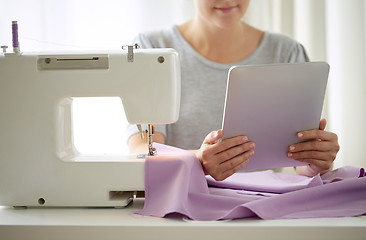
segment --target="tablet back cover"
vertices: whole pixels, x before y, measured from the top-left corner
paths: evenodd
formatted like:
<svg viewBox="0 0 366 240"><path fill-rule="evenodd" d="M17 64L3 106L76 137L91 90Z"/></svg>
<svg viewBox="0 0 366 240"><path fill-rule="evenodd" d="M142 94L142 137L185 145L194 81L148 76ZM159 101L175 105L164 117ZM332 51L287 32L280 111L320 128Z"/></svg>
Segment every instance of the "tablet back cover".
<svg viewBox="0 0 366 240"><path fill-rule="evenodd" d="M248 170L274 168L306 165L307 164L287 158L288 146L299 141L296 135L298 131L318 128L323 105L329 70L329 65L324 62L308 62L302 63L249 66L236 66L229 69L226 95L225 108L223 118L223 139L241 135L245 135L256 144L254 156L250 158L250 162L241 170Z"/></svg>

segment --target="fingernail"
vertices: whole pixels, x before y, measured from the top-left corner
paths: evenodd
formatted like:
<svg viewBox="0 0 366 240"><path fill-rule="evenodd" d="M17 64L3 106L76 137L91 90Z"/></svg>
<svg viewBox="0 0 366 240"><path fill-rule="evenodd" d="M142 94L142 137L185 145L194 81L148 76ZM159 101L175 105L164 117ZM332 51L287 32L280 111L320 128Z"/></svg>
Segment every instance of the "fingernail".
<svg viewBox="0 0 366 240"><path fill-rule="evenodd" d="M294 155L292 153L288 153L287 155L288 157L292 157Z"/></svg>
<svg viewBox="0 0 366 240"><path fill-rule="evenodd" d="M303 137L303 133L300 132L297 134L299 138Z"/></svg>
<svg viewBox="0 0 366 240"><path fill-rule="evenodd" d="M290 151L294 151L295 149L295 148L292 144L289 148Z"/></svg>
<svg viewBox="0 0 366 240"><path fill-rule="evenodd" d="M247 142L248 140L248 138L247 137L243 137L242 140L243 142Z"/></svg>

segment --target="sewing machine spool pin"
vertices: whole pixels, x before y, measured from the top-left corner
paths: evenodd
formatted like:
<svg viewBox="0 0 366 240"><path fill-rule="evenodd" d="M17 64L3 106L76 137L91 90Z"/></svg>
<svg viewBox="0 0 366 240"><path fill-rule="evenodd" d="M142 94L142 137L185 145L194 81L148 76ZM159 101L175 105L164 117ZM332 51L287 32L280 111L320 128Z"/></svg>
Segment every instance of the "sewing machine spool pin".
<svg viewBox="0 0 366 240"><path fill-rule="evenodd" d="M12 21L12 40L13 52L7 52L7 50L8 46L6 45L1 46L2 50L2 54L4 54L4 56L9 57L19 56L23 54L22 53L20 49L18 37L18 22L16 21Z"/></svg>
<svg viewBox="0 0 366 240"><path fill-rule="evenodd" d="M122 46L122 50L125 50L127 47L127 61L129 62L133 62L134 60L134 54L133 49L138 49L141 47L136 43L133 45L124 45Z"/></svg>

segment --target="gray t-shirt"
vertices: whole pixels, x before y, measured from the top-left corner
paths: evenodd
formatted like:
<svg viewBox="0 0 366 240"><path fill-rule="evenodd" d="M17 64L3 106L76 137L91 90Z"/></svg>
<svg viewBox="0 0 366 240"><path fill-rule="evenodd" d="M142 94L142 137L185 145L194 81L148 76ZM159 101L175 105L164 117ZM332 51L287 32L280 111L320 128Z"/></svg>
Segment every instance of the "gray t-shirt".
<svg viewBox="0 0 366 240"><path fill-rule="evenodd" d="M302 62L309 61L306 52L301 44L287 36L266 32L256 50L248 57L242 61L230 64L221 64L208 60L195 51L192 47L183 37L176 26L171 28L158 31L153 31L139 34L135 39L133 43L137 43L143 48L173 48L177 50L180 56L181 66L181 101L179 119L176 123L168 125L161 125L155 126L157 131L165 135L166 144L188 150L191 149L198 149L201 145L206 135L212 131L217 130L222 128L222 122L226 88L227 75L230 67L234 65L249 65ZM134 125L128 125L127 131L130 136L138 131Z"/></svg>

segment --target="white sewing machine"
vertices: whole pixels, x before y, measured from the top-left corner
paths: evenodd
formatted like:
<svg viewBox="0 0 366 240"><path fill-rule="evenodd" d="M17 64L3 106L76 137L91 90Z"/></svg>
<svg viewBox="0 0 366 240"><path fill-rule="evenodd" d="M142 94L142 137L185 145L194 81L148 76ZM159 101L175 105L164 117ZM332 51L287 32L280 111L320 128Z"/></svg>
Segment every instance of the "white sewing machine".
<svg viewBox="0 0 366 240"><path fill-rule="evenodd" d="M172 49L136 49L138 46L128 46L128 49L113 52L56 54L34 53L0 54L0 205L9 206L125 206L130 202L135 191L144 190L144 160L134 155L83 155L76 150L73 143L72 102L74 97L101 97L116 96L121 98L128 122L132 124L166 124L178 121L180 98L180 68L178 53ZM149 153L153 151L150 141Z"/></svg>

